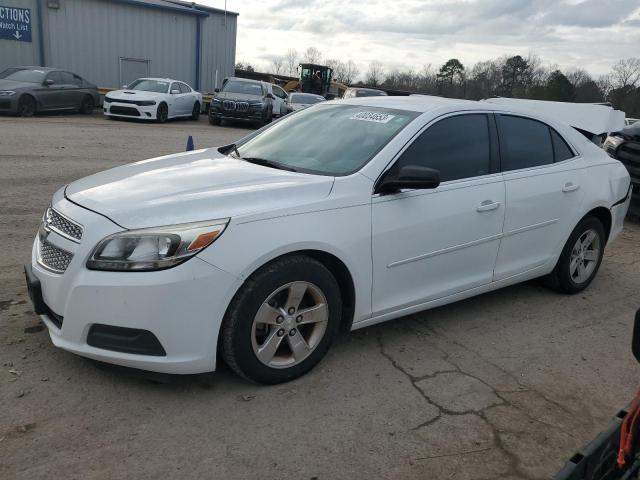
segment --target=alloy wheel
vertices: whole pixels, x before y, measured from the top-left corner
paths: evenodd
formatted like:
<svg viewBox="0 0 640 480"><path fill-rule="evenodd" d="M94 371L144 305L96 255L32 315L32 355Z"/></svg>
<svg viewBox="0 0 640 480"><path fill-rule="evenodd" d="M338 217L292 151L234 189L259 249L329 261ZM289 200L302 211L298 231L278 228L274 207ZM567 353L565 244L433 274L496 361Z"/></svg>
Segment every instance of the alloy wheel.
<svg viewBox="0 0 640 480"><path fill-rule="evenodd" d="M572 249L569 266L571 279L577 284L581 284L589 280L596 268L599 260L601 247L600 242L600 237L594 229L588 229L578 237Z"/></svg>
<svg viewBox="0 0 640 480"><path fill-rule="evenodd" d="M282 286L273 292L260 307L254 318L251 335L251 340L254 354L260 362L272 368L287 368L298 364L305 360L320 343L326 333L329 316L329 308L324 294L317 286L305 281L296 281Z"/></svg>

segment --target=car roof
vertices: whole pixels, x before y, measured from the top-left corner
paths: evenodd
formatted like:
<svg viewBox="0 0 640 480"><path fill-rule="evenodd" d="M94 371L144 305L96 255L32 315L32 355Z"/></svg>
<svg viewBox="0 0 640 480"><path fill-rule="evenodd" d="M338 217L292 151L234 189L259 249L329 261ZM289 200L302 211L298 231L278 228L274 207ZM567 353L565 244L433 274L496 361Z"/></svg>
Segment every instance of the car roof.
<svg viewBox="0 0 640 480"><path fill-rule="evenodd" d="M150 77L141 77L135 80L147 80L158 81L175 82L186 83L185 81L168 78Z"/></svg>
<svg viewBox="0 0 640 480"><path fill-rule="evenodd" d="M51 67L31 66L17 66L15 67L8 67L11 68L23 69L38 70L47 72L56 71L64 71L61 69Z"/></svg>
<svg viewBox="0 0 640 480"><path fill-rule="evenodd" d="M249 79L245 78L237 77L228 77L227 80L231 80L243 82L252 83L258 83L260 84L267 83L260 80Z"/></svg>

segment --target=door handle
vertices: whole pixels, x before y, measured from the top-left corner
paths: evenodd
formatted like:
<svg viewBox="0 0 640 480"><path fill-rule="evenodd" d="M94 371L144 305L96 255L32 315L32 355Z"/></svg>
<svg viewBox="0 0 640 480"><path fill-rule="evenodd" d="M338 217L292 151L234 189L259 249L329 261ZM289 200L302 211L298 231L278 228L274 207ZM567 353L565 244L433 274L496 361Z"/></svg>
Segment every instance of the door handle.
<svg viewBox="0 0 640 480"><path fill-rule="evenodd" d="M579 189L580 187L580 185L574 184L572 182L568 182L563 186L562 191L565 193L567 193L575 191Z"/></svg>
<svg viewBox="0 0 640 480"><path fill-rule="evenodd" d="M500 202L495 202L491 200L485 200L478 206L476 210L480 212L490 211L499 208L500 204Z"/></svg>

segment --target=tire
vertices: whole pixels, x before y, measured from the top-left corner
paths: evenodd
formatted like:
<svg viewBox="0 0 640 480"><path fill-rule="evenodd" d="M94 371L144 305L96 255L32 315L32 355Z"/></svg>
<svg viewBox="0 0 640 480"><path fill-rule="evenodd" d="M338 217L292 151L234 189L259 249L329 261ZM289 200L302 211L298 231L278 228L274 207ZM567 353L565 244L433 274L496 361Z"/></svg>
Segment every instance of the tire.
<svg viewBox="0 0 640 480"><path fill-rule="evenodd" d="M545 284L549 287L564 294L574 294L582 291L590 284L595 277L599 269L603 256L606 243L606 236L604 228L600 220L591 216L586 216L575 227L565 245L558 261L552 273L545 280ZM593 239L585 246L589 238ZM582 246L584 251L580 251Z"/></svg>
<svg viewBox="0 0 640 480"><path fill-rule="evenodd" d="M221 118L213 116L214 115L209 114L209 122L211 125L220 126L221 124Z"/></svg>
<svg viewBox="0 0 640 480"><path fill-rule="evenodd" d="M85 96L82 101L79 109L80 113L85 114L92 114L95 108L95 103L93 98L89 95L85 95Z"/></svg>
<svg viewBox="0 0 640 480"><path fill-rule="evenodd" d="M164 123L167 121L168 117L168 107L166 103L162 102L163 103L160 103L157 109L156 118L156 122L159 123Z"/></svg>
<svg viewBox="0 0 640 480"><path fill-rule="evenodd" d="M201 107L199 102L195 102L193 108L191 116L191 119L196 121L199 119Z"/></svg>
<svg viewBox="0 0 640 480"><path fill-rule="evenodd" d="M303 255L293 255L273 261L252 274L237 293L228 308L223 321L220 338L222 356L229 367L242 377L258 383L275 384L292 380L308 372L322 359L329 349L339 329L342 307L341 293L335 278L325 266L316 260ZM287 304L296 305L290 298L300 298L298 310L286 310ZM303 317L309 308L313 308L316 314ZM263 323L256 320L268 318L270 323ZM268 345L276 346L270 355Z"/></svg>
<svg viewBox="0 0 640 480"><path fill-rule="evenodd" d="M18 100L17 115L21 117L31 117L35 114L36 110L36 104L34 98L29 95L24 95Z"/></svg>

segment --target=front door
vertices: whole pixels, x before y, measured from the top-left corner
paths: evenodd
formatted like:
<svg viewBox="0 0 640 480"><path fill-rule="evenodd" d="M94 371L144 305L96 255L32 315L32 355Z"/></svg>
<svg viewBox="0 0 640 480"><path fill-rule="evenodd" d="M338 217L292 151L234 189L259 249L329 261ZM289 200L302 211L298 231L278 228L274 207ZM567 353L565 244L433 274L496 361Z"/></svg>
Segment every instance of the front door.
<svg viewBox="0 0 640 480"><path fill-rule="evenodd" d="M48 74L44 82L54 82L50 84L44 84L37 93L38 99L44 109L51 109L62 108L65 104L64 100L65 96L65 92L62 74L58 71L53 71Z"/></svg>
<svg viewBox="0 0 640 480"><path fill-rule="evenodd" d="M495 126L490 115L473 113L451 116L438 121L422 132L404 151L391 168L398 168L403 165L420 165L440 170L441 185L434 190L409 190L387 195L373 195L372 204L373 316L380 315L396 310L428 302L491 282L503 227L505 208L505 186L497 165L497 145L495 139Z"/></svg>

